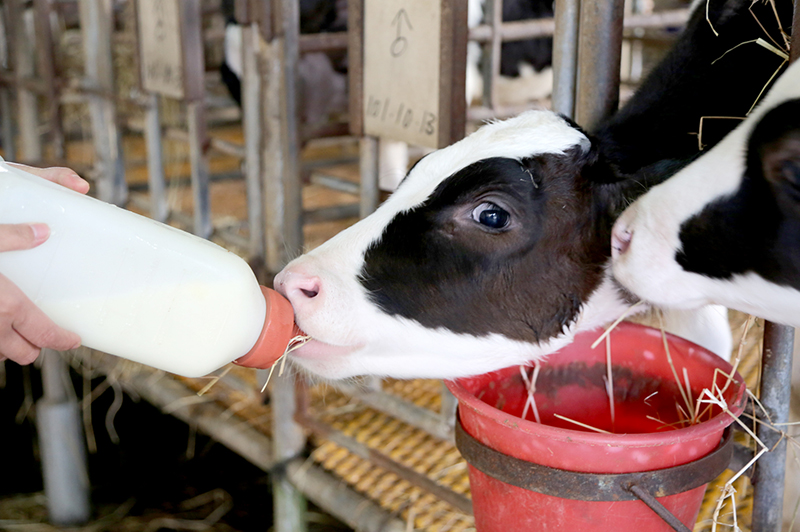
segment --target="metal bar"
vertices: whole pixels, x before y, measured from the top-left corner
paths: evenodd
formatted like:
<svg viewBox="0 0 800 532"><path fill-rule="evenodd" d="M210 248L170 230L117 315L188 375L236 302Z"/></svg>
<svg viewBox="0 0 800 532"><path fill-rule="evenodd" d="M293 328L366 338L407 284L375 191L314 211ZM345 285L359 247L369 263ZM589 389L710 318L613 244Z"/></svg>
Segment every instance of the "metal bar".
<svg viewBox="0 0 800 532"><path fill-rule="evenodd" d="M318 467L308 464L306 460L297 459L288 463L286 469L288 477L293 484L307 495L310 500L355 530L362 532L407 532L406 522L383 510L370 499L359 494L342 483L341 479L334 477Z"/></svg>
<svg viewBox="0 0 800 532"><path fill-rule="evenodd" d="M501 42L506 42L524 40L550 36L554 35L555 29L554 18L543 18L538 19L504 22L499 26L499 37ZM469 29L469 40L481 43L485 43L492 42L493 38L492 26L489 24L482 24Z"/></svg>
<svg viewBox="0 0 800 532"><path fill-rule="evenodd" d="M17 76L12 72L0 72L0 85L11 86L15 86L40 95L44 95L48 92L48 88L43 80L36 77L21 77Z"/></svg>
<svg viewBox="0 0 800 532"><path fill-rule="evenodd" d="M360 216L363 218L374 212L378 205L379 199L379 187L378 183L379 175L379 148L378 139L373 137L362 137L359 141L360 161L359 165L360 181Z"/></svg>
<svg viewBox="0 0 800 532"><path fill-rule="evenodd" d="M400 420L407 424L418 428L444 441L454 442L453 426L446 423L440 415L429 410L382 391L361 390L359 387L338 382L334 387L343 393L358 400L375 409Z"/></svg>
<svg viewBox="0 0 800 532"><path fill-rule="evenodd" d="M502 28L502 0L486 0L484 9L485 15L488 19L491 30L491 36L484 47L486 59L483 64L483 105L491 109L495 108L497 104L494 92L494 83L498 78L500 74L501 49L502 45L501 26Z"/></svg>
<svg viewBox="0 0 800 532"><path fill-rule="evenodd" d="M553 45L553 63L554 73L552 102L553 110L570 118L574 116L578 49L578 35L580 15L580 0L556 0L555 7L555 27L556 33Z"/></svg>
<svg viewBox="0 0 800 532"><path fill-rule="evenodd" d="M189 151L191 170L191 178L193 202L193 233L203 238L209 238L213 230L211 219L209 176L207 157L204 149L206 142L205 107L203 102L201 100L186 102L189 133Z"/></svg>
<svg viewBox="0 0 800 532"><path fill-rule="evenodd" d="M611 0L606 2L581 1L580 28L578 39L578 54L577 96L575 111L575 121L587 129L595 127L602 119L610 115L617 109L619 100L620 60L624 6L624 0Z"/></svg>
<svg viewBox="0 0 800 532"><path fill-rule="evenodd" d="M114 100L89 94L88 99L93 141L95 151L97 174L97 193L101 200L119 205L123 205L127 199L127 193L122 156L122 139L116 121L116 110ZM111 93L114 89L111 50L111 34L113 14L109 3L102 0L79 0L80 24L83 42L84 62L84 70L88 85Z"/></svg>
<svg viewBox="0 0 800 532"><path fill-rule="evenodd" d="M298 46L300 17L299 0L277 0L272 3L275 34L270 69L276 79L262 80L263 84L271 84L273 88L266 87L266 92L272 92L271 106L263 109L269 117L265 130L268 146L271 138L273 152L264 151L262 165L268 166L276 156L280 158L279 168L272 173L272 183L263 187L265 197L272 191L277 192L277 200L270 205L278 211L270 214L274 224L268 231L265 263L269 273L275 273L292 258L300 253L303 245L301 184L299 170L299 147L297 98L299 50ZM297 403L294 376L284 376L276 380L272 392L274 440L276 460L285 461L296 457L303 451L305 439L302 429L294 420ZM280 532L304 532L308 527L306 516L306 501L301 491L294 487L284 472L272 475L275 520L275 531Z"/></svg>
<svg viewBox="0 0 800 532"><path fill-rule="evenodd" d="M41 139L39 132L39 121L38 98L37 94L25 87L23 80L35 77L35 58L32 19L27 15L32 12L25 10L22 0L9 0L10 23L14 26L15 73L17 77L17 111L21 157L30 160L38 160L43 158L43 151Z"/></svg>
<svg viewBox="0 0 800 532"><path fill-rule="evenodd" d="M636 485L632 485L628 489L633 493L646 505L672 528L678 532L691 532L691 530L685 525L674 515L667 509L655 498L651 495L647 491Z"/></svg>
<svg viewBox="0 0 800 532"><path fill-rule="evenodd" d="M44 348L41 353L44 396L36 405L37 425L49 521L57 525L73 525L85 523L90 517L89 481L85 447L78 405L74 393L70 394L69 367L59 352Z"/></svg>
<svg viewBox="0 0 800 532"><path fill-rule="evenodd" d="M505 22L500 27L501 42L509 42L553 36L564 36L558 28L558 21L559 15L557 6L555 18L547 18ZM657 28L678 27L684 25L688 20L690 13L689 9L675 9L661 11L649 14L632 14L624 19L624 29L645 28ZM469 29L469 40L482 43L490 42L492 38L492 30L490 25L484 24ZM578 2L567 2L562 9L562 15L573 16L577 13L574 9L578 6Z"/></svg>
<svg viewBox="0 0 800 532"><path fill-rule="evenodd" d="M553 468L507 455L487 445L468 434L459 421L455 428L455 440L458 450L471 466L504 483L534 492L564 499L587 501L632 501L638 498L629 490L635 484L655 497L661 498L699 488L718 477L727 468L733 453L733 435L730 429L718 447L708 454L694 461L658 470L611 474L589 473Z"/></svg>
<svg viewBox="0 0 800 532"><path fill-rule="evenodd" d="M49 124L51 143L54 157L63 159L65 151L64 138L56 79L54 59L54 52L50 21L50 0L34 0L33 2L36 36L38 74L46 86L45 100L46 112Z"/></svg>
<svg viewBox="0 0 800 532"><path fill-rule="evenodd" d="M311 183L317 185L322 186L336 191L354 195L358 195L360 191L360 188L358 184L348 180L333 176L316 172L312 172L310 179Z"/></svg>
<svg viewBox="0 0 800 532"><path fill-rule="evenodd" d="M284 155L282 182L283 189L284 237L285 245L282 260L287 262L302 252L303 245L301 180L299 170L299 132L298 125L299 119L297 98L299 93L298 73L299 53L298 43L300 31L299 26L300 17L298 0L281 0L281 12L283 47L281 85L281 100L284 113L281 130L282 134Z"/></svg>
<svg viewBox="0 0 800 532"><path fill-rule="evenodd" d="M335 32L329 33L307 34L299 36L299 54L307 53L346 50L348 46L348 41L349 37L347 32Z"/></svg>
<svg viewBox="0 0 800 532"><path fill-rule="evenodd" d="M472 502L466 497L438 484L427 476L419 473L399 463L387 456L359 442L339 431L313 418L304 416L298 416L298 421L305 427L322 437L346 449L357 456L391 472L414 485L430 493L468 515L472 513Z"/></svg>
<svg viewBox="0 0 800 532"><path fill-rule="evenodd" d="M144 134L146 146L150 203L149 210L151 218L165 223L169 215L169 209L166 192L166 185L163 164L163 156L158 96L154 94L147 95L148 104L145 109Z"/></svg>
<svg viewBox="0 0 800 532"><path fill-rule="evenodd" d="M770 450L759 459L751 478L754 488L752 526L753 532L776 532L781 529L782 519L783 493L785 473L786 439L778 432L759 423L756 434ZM791 394L791 372L794 336L794 328L765 322L760 389L760 400L772 425L788 422Z"/></svg>
<svg viewBox="0 0 800 532"><path fill-rule="evenodd" d="M304 211L303 216L305 223L313 224L350 218L356 218L360 216L361 210L360 204L351 203L353 204L343 204Z"/></svg>

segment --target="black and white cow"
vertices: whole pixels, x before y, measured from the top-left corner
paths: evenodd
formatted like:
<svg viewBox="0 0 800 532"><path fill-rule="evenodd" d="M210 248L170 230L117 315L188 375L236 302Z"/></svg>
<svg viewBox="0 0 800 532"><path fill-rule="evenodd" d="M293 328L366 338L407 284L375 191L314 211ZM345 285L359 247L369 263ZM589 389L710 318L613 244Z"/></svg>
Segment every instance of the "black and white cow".
<svg viewBox="0 0 800 532"><path fill-rule="evenodd" d="M766 97L744 122L709 152L664 183L654 188L625 211L613 228L614 276L639 297L659 305L681 308L691 308L714 302L784 324L800 326L800 63L796 63L779 79Z"/></svg>
<svg viewBox="0 0 800 532"><path fill-rule="evenodd" d="M295 353L294 361L311 372L331 378L370 374L404 377L453 377L476 374L540 358L569 343L576 332L597 327L619 316L632 302L609 275L611 226L620 212L650 186L662 181L696 157L698 149L684 142L705 112L693 102L729 101L730 109L714 105L714 111L731 115L750 104L720 96L734 77L745 101L768 81L774 70L761 61L742 79L739 62L713 61L738 43L764 34L749 12L751 0L710 0L707 12L720 37L715 37L705 18L704 6L695 12L677 46L620 113L591 136L566 119L547 111L531 111L506 121L488 124L463 140L423 158L410 171L397 190L375 213L288 265L275 279L275 287L292 302L298 325L314 338ZM717 308L708 308L677 325L678 332L721 353L731 346L725 318ZM791 1L787 8L780 6L781 15L791 19ZM709 327L697 325L707 319Z"/></svg>

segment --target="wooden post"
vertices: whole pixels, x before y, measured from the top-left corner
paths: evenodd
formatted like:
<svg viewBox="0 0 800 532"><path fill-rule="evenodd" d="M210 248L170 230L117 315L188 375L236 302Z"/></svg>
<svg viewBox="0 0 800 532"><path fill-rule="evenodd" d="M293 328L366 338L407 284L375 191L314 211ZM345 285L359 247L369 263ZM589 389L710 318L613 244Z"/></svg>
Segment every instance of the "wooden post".
<svg viewBox="0 0 800 532"><path fill-rule="evenodd" d="M83 44L85 82L92 90L87 97L89 106L91 125L96 159L95 168L97 172L97 193L101 200L123 206L127 199L127 187L125 181L122 153L122 139L116 120L116 105L111 96L114 92L113 70L111 51L111 37L113 25L113 15L110 2L103 0L79 0L79 13Z"/></svg>
<svg viewBox="0 0 800 532"><path fill-rule="evenodd" d="M247 198L250 258L257 258L264 262L265 256L264 204L261 184L262 154L260 148L263 136L260 104L261 80L259 75L257 51L259 46L260 37L258 26L248 20L242 28L242 81L241 88L245 157L244 161Z"/></svg>
<svg viewBox="0 0 800 532"><path fill-rule="evenodd" d="M303 244L301 186L299 172L299 142L297 122L297 65L299 58L299 0L274 0L254 11L262 14L259 18L261 39L258 52L260 75L260 100L262 123L260 158L265 228L265 265L268 273L276 273L292 258L301 252ZM300 455L305 446L304 433L294 420L296 405L296 394L294 376L285 375L275 380L272 389L274 459L280 465ZM274 503L274 524L276 532L303 532L307 530L305 497L299 489L291 483L283 469L277 467L272 476Z"/></svg>
<svg viewBox="0 0 800 532"><path fill-rule="evenodd" d="M300 253L303 245L301 187L298 167L299 147L297 121L297 103L296 99L299 26L299 11L295 0L281 0L273 4L273 34L271 41L262 43L262 98L261 103L264 122L264 135L262 145L261 169L264 197L266 266L269 273L276 273L292 258Z"/></svg>

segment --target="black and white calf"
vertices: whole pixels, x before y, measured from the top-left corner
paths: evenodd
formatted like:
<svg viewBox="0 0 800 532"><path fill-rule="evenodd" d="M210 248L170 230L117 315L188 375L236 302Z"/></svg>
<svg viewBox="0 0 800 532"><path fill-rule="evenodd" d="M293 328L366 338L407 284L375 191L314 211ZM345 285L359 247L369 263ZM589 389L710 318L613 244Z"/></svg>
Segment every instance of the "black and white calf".
<svg viewBox="0 0 800 532"><path fill-rule="evenodd" d="M787 325L800 326L800 67L799 63L789 68L754 112L717 146L663 184L654 188L625 211L615 226L613 236L615 277L639 297L659 305L681 308L691 308L715 302Z"/></svg>
<svg viewBox="0 0 800 532"><path fill-rule="evenodd" d="M764 34L749 12L751 0L710 0L709 15L721 37L715 38L702 8L696 11L677 47L618 115L591 137L570 121L548 111L531 111L510 120L488 124L460 142L426 156L413 167L397 190L376 212L318 248L290 263L275 279L275 287L293 302L297 323L314 339L295 352L294 360L308 370L331 379L366 374L406 377L454 377L476 374L540 358L569 343L577 332L601 326L620 315L631 303L627 293L609 276L611 226L620 212L650 186L664 180L692 160L698 152L684 141L703 112L694 102L727 100L732 106L714 109L732 115L750 103L718 96L740 69L740 63L709 63L740 42ZM726 317L718 308L706 308L689 318L679 312L673 330L722 354L730 350L730 337ZM775 69L760 62L738 83L744 99L766 83Z"/></svg>

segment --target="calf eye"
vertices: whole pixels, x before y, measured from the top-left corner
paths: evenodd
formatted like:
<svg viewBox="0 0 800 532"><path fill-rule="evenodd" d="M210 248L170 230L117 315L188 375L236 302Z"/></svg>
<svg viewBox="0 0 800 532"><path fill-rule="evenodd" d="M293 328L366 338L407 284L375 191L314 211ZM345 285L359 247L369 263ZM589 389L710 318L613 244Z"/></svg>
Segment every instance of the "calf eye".
<svg viewBox="0 0 800 532"><path fill-rule="evenodd" d="M477 222L491 229L499 230L508 226L511 218L509 213L495 204L486 202L479 205L472 211L472 219Z"/></svg>

